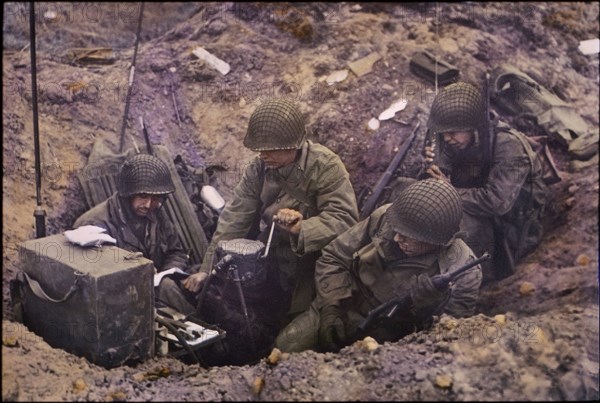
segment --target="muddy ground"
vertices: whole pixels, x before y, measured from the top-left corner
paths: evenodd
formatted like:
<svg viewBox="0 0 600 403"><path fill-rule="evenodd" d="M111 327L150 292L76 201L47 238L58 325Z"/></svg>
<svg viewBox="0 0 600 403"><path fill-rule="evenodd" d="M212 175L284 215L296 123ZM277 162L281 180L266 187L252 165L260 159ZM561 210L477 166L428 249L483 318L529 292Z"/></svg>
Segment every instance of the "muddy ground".
<svg viewBox="0 0 600 403"><path fill-rule="evenodd" d="M599 93L598 54L584 55L577 49L580 41L598 37L598 3L463 3L450 4L334 3L145 3L126 142L143 144L137 118L144 116L152 142L165 145L174 157L179 154L193 167L219 165L226 168L211 180L228 201L244 162L253 155L241 145L248 118L262 99L285 96L299 102L307 118L312 138L338 153L348 168L357 196L376 181L418 120L422 127L399 171L408 176L418 171L426 119L436 88L409 72L409 62L413 54L427 49L458 68L462 80L480 83L484 72L504 63L513 64L573 106L591 129L598 129ZM107 370L50 345L15 320L10 309L9 284L19 266L17 244L35 236L33 212L36 207L28 3L5 3L3 27L3 300L2 400L61 400L66 401L165 400L590 400L598 397L598 157L576 162L559 141L548 143L563 180L552 186L543 243L519 264L515 275L482 288L478 314L470 319L440 318L428 332L421 332L394 343L377 346L357 343L336 354L308 352L285 355L276 362L264 360L255 365L205 368L170 358L155 358L138 365ZM36 3L37 72L42 183L40 195L50 235L70 229L75 219L87 209L77 174L84 166L94 143L100 140L118 148L140 5L132 3ZM327 76L374 52L381 56L363 76L350 71L343 81L328 85ZM225 76L190 53L198 45L230 64L231 69ZM373 131L366 124L400 98L408 99L407 107ZM87 62L74 58L72 48L111 48L101 59Z"/></svg>

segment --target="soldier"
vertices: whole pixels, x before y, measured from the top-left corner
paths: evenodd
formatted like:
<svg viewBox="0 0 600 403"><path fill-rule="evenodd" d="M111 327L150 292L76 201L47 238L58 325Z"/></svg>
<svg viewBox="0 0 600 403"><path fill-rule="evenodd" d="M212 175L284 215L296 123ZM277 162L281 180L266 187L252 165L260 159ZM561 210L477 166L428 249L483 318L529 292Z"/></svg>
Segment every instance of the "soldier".
<svg viewBox="0 0 600 403"><path fill-rule="evenodd" d="M546 199L546 186L542 178L542 167L527 139L523 134L501 123L489 130L488 118L480 91L470 83L458 82L443 88L434 100L428 122L428 130L438 148L426 146L424 152L426 162L431 164L427 171L428 176L448 181L457 189L461 197L464 213L460 228L467 233L466 242L477 255L488 250L492 255L492 264L483 264L484 282L511 274L515 264L539 244L542 236L542 220Z"/></svg>
<svg viewBox="0 0 600 403"><path fill-rule="evenodd" d="M74 224L74 228L85 225L95 225L106 229L107 233L117 240L117 246L128 251L142 253L145 258L152 260L158 272L177 267L183 271L188 269L189 257L185 252L172 223L161 208L167 196L175 190L167 165L158 157L146 154L137 154L128 158L121 168L117 184L117 191L105 201L92 208L77 219ZM175 298L181 297L175 293Z"/></svg>
<svg viewBox="0 0 600 403"><path fill-rule="evenodd" d="M267 282L255 292L246 291L245 299L254 322L273 330L273 320L278 324L269 341L263 330L255 329L259 346L270 345L280 328L294 316L306 310L315 296L314 265L323 247L358 221L358 211L354 191L344 164L336 154L324 146L307 139L304 119L297 105L286 99L273 99L260 104L251 116L244 142L246 147L259 153L245 168L242 178L234 189L233 198L224 208L199 272L182 281L188 292L199 292L209 273L217 263L214 258L219 242L243 238L267 242L272 223L276 224L270 246L267 265ZM220 311L234 309L236 304L226 308L229 302L218 303L212 286L203 300L200 315L206 321L215 322L228 314ZM243 322L238 326L220 322L221 326L227 330L229 340L237 340L229 335L243 330ZM191 310L194 300L185 306L175 308L183 312Z"/></svg>
<svg viewBox="0 0 600 403"><path fill-rule="evenodd" d="M282 300L277 302L292 315L306 310L314 295L314 263L322 248L336 236L357 222L358 212L354 191L344 165L338 156L326 147L306 139L305 121L297 105L286 99L274 99L262 103L251 115L244 143L246 147L259 153L246 167L241 180L234 190L233 200L226 206L219 219L217 229L212 239L199 273L186 280L185 285L191 291L198 291L202 282L212 268L214 252L219 241L239 238L258 239L266 243L273 219L277 226L273 236L270 253L273 257L274 276L278 277L277 282L282 291Z"/></svg>
<svg viewBox="0 0 600 403"><path fill-rule="evenodd" d="M376 323L374 327L359 336L370 335L380 342L394 341L414 331L424 328L431 320L432 316L444 312L457 317L473 315L482 276L478 265L459 275L449 290L439 291L432 283L430 276L455 270L474 259L474 253L457 235L462 213L460 198L455 189L444 181L429 178L406 187L393 203L381 206L367 218L339 236L326 247L316 266L317 297L306 312L299 316L279 333L275 344L280 350L290 352L308 349L334 351L355 341L358 327L371 310L403 292L409 292L413 306L398 307L392 316Z"/></svg>

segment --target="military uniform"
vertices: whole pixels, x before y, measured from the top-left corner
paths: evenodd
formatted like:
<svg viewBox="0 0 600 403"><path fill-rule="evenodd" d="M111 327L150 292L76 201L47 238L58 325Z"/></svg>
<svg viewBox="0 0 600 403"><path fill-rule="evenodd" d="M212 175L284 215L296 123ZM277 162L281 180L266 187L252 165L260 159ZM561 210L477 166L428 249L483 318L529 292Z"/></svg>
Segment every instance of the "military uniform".
<svg viewBox="0 0 600 403"><path fill-rule="evenodd" d="M106 229L108 234L117 239L117 247L133 252L141 252L144 257L153 261L156 268L160 271L175 267L185 270L188 265L188 257L184 250L172 224L164 212L160 209L157 214L144 218L135 217L130 209L117 192L108 199L94 207L78 218L74 224L74 228L85 225L95 225Z"/></svg>
<svg viewBox="0 0 600 403"><path fill-rule="evenodd" d="M108 234L116 239L118 247L133 252L141 252L145 258L152 260L157 271L162 271L172 268L188 271L189 257L185 252L172 224L164 211L158 206L150 211L145 217L137 216L133 210L130 201L131 197L144 194L149 195L165 196L175 191L168 167L156 156L145 154L136 154L126 160L121 168L117 184L117 191L110 198L94 207L76 220L74 227L85 225L95 225L106 229ZM188 301L189 295L170 278L164 278L155 294L157 301L168 306L180 307L184 313L192 313L194 308Z"/></svg>
<svg viewBox="0 0 600 403"><path fill-rule="evenodd" d="M444 88L434 101L427 127L431 134L437 136L439 159L437 163L461 195L464 213L461 229L467 233L466 242L478 255L486 251L493 253L499 249L497 236L502 233L507 241L512 259L516 262L538 245L542 236L542 220L546 198L546 186L543 181L541 165L525 136L521 133L501 123L494 127L491 136L486 130L485 111L480 93L474 86L464 83L456 83ZM466 149L460 150L447 146L442 139L442 133L462 130L474 132L474 139ZM492 269L491 265L484 265L486 280L497 276L492 272L502 268Z"/></svg>
<svg viewBox="0 0 600 403"><path fill-rule="evenodd" d="M428 209L422 191L419 197L412 198L413 206L401 201L396 205L402 212L397 209L390 213L391 203L377 209L370 216L339 236L324 249L316 267L316 280L318 295L308 311L298 317L279 334L275 345L283 351L298 351L320 348L319 331L323 308L332 305L340 305L346 339L341 341L343 345L353 341L353 334L371 310L404 292L410 292L414 276L424 274L428 276L452 271L474 259L471 249L460 239L453 236L458 227L461 212L458 195L454 195L453 203L444 203L454 210L446 209L443 203L433 209ZM404 306L393 316L367 333L381 342L395 340L419 328L436 313L446 312L457 317L473 315L481 279L481 272L478 265L461 274L455 281L450 293L440 304L407 310ZM402 251L394 240L394 236L398 231L415 239L428 239L433 243L444 243L433 252L418 256L410 257ZM454 215L448 232L435 240L435 231L449 221L443 217ZM421 181L407 189L418 190L424 185ZM395 221L389 219L390 214L397 216ZM439 201L433 199L432 206Z"/></svg>
<svg viewBox="0 0 600 403"><path fill-rule="evenodd" d="M271 349L273 340L282 326L297 314L306 310L315 296L314 265L323 247L358 221L358 211L354 191L343 163L337 155L326 147L306 139L304 119L296 103L283 99L272 99L259 105L250 118L243 146L260 153L245 168L241 179L234 190L232 200L224 208L199 271L212 274L204 282L196 309L205 320L218 324L228 332L221 351L215 353L214 361L224 364L241 365L263 357ZM245 273L262 279L251 285L241 281L223 280L218 274L240 265L227 266L220 252L226 243L244 249L244 240L258 240L267 243L272 227L273 231L267 259L260 262L266 266L264 278L251 270ZM293 216L296 221L282 222L281 211ZM277 215L278 225L273 227L273 217Z"/></svg>
<svg viewBox="0 0 600 403"><path fill-rule="evenodd" d="M296 295L291 303L290 313L300 312L306 309L314 296L314 263L322 248L338 235L357 222L358 214L354 191L343 163L335 153L323 146L306 140L302 146L297 160L291 164L278 169L265 168L263 162L257 157L247 166L240 182L234 190L233 200L226 206L219 219L218 225L200 270L209 272L218 241L252 237L251 230L257 219L261 219L263 224L258 239L266 242L273 217L279 209L288 208L301 212L303 216L301 231L297 237L275 228L271 246L272 270L277 270L278 281L285 293Z"/></svg>
<svg viewBox="0 0 600 403"><path fill-rule="evenodd" d="M467 242L475 252L481 254L486 250L493 252L495 243L493 218L497 217L511 249L515 261L519 260L539 244L542 236L542 220L546 199L545 192L546 186L543 181L541 167L524 135L516 131L501 127L496 130L496 142L489 172L485 175L481 153L474 147L456 156L449 150L441 155L440 168L448 173L452 183L457 189L462 199L465 215L460 229L468 233Z"/></svg>

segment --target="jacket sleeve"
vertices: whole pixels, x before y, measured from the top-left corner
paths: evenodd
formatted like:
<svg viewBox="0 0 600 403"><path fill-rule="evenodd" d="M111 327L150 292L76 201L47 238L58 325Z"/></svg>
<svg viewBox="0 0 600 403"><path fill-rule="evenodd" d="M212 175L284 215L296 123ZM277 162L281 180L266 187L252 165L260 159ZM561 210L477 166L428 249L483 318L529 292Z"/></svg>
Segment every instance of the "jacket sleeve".
<svg viewBox="0 0 600 403"><path fill-rule="evenodd" d="M299 255L319 251L337 236L358 222L358 209L355 194L347 172L340 158L336 156L329 159L317 172L314 179L318 187L316 197L316 208L319 213L315 216L302 221L301 230L297 239L291 239L292 249Z"/></svg>
<svg viewBox="0 0 600 403"><path fill-rule="evenodd" d="M355 253L373 241L372 237L376 232L384 210L383 208L378 208L371 216L360 222L341 234L323 249L322 256L317 260L315 271L315 279L317 291L316 303L319 308L325 305L337 304L337 302L351 296L353 285L351 272L354 268L353 262Z"/></svg>
<svg viewBox="0 0 600 403"><path fill-rule="evenodd" d="M173 224L167 219L163 222L161 238L165 245L165 259L162 267L158 268L158 271L163 271L175 267L185 271L188 269L189 262L189 258L176 232Z"/></svg>
<svg viewBox="0 0 600 403"><path fill-rule="evenodd" d="M459 276L455 281L451 292L451 296L448 302L444 308L444 312L455 317L468 317L475 314L476 306L479 296L479 291L482 279L482 275L480 266L475 266Z"/></svg>
<svg viewBox="0 0 600 403"><path fill-rule="evenodd" d="M256 216L262 204L260 199L261 183L260 166L255 159L245 168L242 178L234 189L232 201L227 204L219 217L217 228L213 236L210 244L205 254L200 270L207 273L210 271L216 248L219 241L246 237L252 226Z"/></svg>
<svg viewBox="0 0 600 403"><path fill-rule="evenodd" d="M481 266L477 265L469 269L454 279L451 289L450 297L444 308L444 312L456 317L465 317L472 316L475 312L482 280L482 273ZM450 270L455 270L473 261L476 257L473 252L462 239L455 239L453 243L446 252L446 259L441 259L439 263L448 265Z"/></svg>
<svg viewBox="0 0 600 403"><path fill-rule="evenodd" d="M507 135L503 140L497 142L487 183L481 188L467 188L457 189L461 197L464 211L475 216L499 216L508 213L513 207L530 172L531 163L529 157L520 141L511 135Z"/></svg>

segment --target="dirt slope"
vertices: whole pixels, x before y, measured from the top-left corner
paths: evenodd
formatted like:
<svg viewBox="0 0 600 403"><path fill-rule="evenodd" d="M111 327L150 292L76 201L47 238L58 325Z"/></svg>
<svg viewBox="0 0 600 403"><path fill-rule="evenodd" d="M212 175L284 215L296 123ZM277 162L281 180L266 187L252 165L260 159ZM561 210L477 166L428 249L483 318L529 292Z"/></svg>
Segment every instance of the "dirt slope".
<svg viewBox="0 0 600 403"><path fill-rule="evenodd" d="M357 195L374 184L418 120L424 128L435 87L409 73L409 60L418 51L429 50L458 68L462 80L480 82L483 72L507 62L531 75L573 105L591 128L598 128L599 93L598 54L585 56L577 48L580 41L598 37L598 3L465 3L432 5L379 3L146 3L126 143L143 145L137 118L144 116L153 143L160 143L196 167L218 164L228 168L214 178L214 184L228 200L245 161L253 155L241 145L249 115L261 101L278 95L298 100L309 121L311 137L339 153L350 173ZM598 159L574 163L563 145L549 143L563 180L552 187L544 243L521 263L513 276L483 288L478 316L459 320L443 316L431 330L374 348L358 343L335 354L302 353L283 356L275 365L265 360L254 366L202 368L170 358L155 358L137 366L107 370L51 346L13 319L9 303L9 282L19 267L17 244L34 236L33 212L36 204L27 2L4 4L3 39L3 307L2 400L431 400L569 400L598 398ZM97 139L118 147L139 8L131 3L37 3L37 66L43 207L47 214L47 234L55 234L68 229L86 207L77 177ZM350 71L344 81L327 86L326 77L375 51L381 58L361 77ZM111 47L111 64L75 63L69 50L87 47ZM407 98L407 107L375 131L367 130L366 124L400 98ZM190 53L198 45L230 64L230 73L223 75ZM420 131L400 169L409 176L417 171L424 130Z"/></svg>

